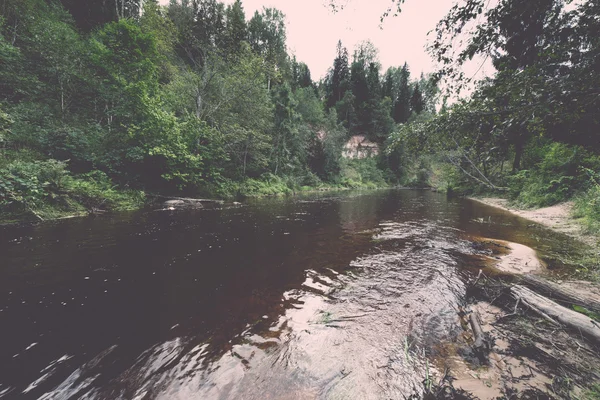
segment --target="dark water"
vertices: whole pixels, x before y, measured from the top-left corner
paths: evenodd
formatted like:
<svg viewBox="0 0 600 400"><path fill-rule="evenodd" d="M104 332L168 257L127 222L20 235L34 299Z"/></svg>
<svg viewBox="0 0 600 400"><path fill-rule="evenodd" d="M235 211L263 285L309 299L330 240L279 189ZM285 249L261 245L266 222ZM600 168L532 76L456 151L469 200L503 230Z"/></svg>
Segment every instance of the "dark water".
<svg viewBox="0 0 600 400"><path fill-rule="evenodd" d="M0 398L85 399L211 399L401 398L417 388L425 375L425 358L435 356L435 345L449 338L459 329L454 308L464 294L464 282L482 264L470 239L477 236L516 241L543 253L572 246L566 239L523 220L468 200L452 199L427 191L391 190L289 199L269 199L239 206L183 211L156 211L60 221L30 227L0 227Z"/></svg>

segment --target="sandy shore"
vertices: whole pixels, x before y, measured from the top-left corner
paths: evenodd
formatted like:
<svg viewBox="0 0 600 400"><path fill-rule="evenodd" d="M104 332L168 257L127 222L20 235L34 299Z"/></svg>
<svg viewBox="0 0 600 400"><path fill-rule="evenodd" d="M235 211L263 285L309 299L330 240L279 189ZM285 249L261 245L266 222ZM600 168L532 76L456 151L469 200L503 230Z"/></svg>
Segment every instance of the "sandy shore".
<svg viewBox="0 0 600 400"><path fill-rule="evenodd" d="M483 301L478 301L470 306L471 310L478 312L482 330L495 339L489 353L489 364L478 368L468 362L458 353L446 359L446 366L452 369L454 387L463 389L481 399L494 399L504 395L507 387L521 391L533 388L545 393L553 382L551 374L547 372L539 362L532 358L514 355L510 350L510 338L515 338L515 334L509 330L495 324L498 320L507 316L507 311ZM509 207L506 200L497 198L472 198L472 200L504 210L571 236L593 246L598 246L598 238L583 234L580 226L571 216L572 203L565 203L535 210L521 210ZM484 242L489 246L496 246L495 256L490 258L491 263L495 269L517 275L533 273L544 274L546 266L538 257L535 250L521 244L486 238L474 238L475 241ZM557 281L562 285L596 299L600 299L600 286L591 282L575 281ZM569 359L568 350L563 354L558 354L556 349L544 347L544 343L540 342L535 345L559 359L564 359L576 364L581 361L577 358ZM563 333L563 341L571 340L567 334Z"/></svg>
<svg viewBox="0 0 600 400"><path fill-rule="evenodd" d="M548 227L558 232L564 233L592 246L597 246L599 243L599 238L584 233L580 224L573 218L571 213L573 206L573 202L565 202L553 206L536 209L525 210L512 207L508 205L508 200L499 198L469 198L472 200L510 212L521 217L535 222Z"/></svg>

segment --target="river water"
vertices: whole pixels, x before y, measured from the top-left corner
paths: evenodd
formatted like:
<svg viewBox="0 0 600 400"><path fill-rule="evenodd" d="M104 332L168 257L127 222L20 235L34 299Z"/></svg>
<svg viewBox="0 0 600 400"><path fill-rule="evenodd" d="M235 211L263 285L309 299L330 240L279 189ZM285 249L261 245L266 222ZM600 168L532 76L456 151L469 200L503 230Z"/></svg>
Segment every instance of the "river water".
<svg viewBox="0 0 600 400"><path fill-rule="evenodd" d="M418 392L439 344L452 339L460 328L455 309L465 295L465 283L482 265L482 255L490 251L472 244L475 237L503 239L528 245L543 255L573 245L564 237L494 208L464 199L449 199L443 194L414 190L383 190L370 192L326 194L280 199L265 199L240 205L223 205L201 210L158 210L58 221L32 226L0 226L0 398L83 399L362 399L403 398Z"/></svg>

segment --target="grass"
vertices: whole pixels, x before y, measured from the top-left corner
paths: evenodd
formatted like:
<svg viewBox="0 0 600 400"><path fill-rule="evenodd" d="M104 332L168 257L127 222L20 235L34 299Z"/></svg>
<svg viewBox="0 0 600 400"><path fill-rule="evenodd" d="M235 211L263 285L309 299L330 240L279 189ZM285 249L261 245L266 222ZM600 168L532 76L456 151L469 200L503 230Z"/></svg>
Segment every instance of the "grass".
<svg viewBox="0 0 600 400"><path fill-rule="evenodd" d="M594 181L591 187L586 191L575 197L574 202L574 217L579 218L585 229L589 233L597 235L600 235L600 185Z"/></svg>
<svg viewBox="0 0 600 400"><path fill-rule="evenodd" d="M587 390L581 395L581 400L600 400L600 383L595 383L597 384L594 384Z"/></svg>

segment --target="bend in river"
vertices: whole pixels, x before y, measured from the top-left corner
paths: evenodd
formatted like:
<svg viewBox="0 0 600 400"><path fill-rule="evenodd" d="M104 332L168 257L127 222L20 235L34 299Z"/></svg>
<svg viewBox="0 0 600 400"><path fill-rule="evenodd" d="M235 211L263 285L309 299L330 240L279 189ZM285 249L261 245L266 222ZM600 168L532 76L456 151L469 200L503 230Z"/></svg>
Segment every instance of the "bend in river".
<svg viewBox="0 0 600 400"><path fill-rule="evenodd" d="M299 198L269 199L205 210L151 211L53 222L36 226L1 227L0 274L0 398L85 399L197 399L400 398L418 390L428 367L426 359L435 357L440 345L460 331L455 309L465 294L465 283L482 265L481 256L489 250L473 245L473 237L495 238L526 244L542 253L574 247L572 241L504 212L465 199L448 199L445 195L418 190L384 190L372 192L314 195Z"/></svg>

